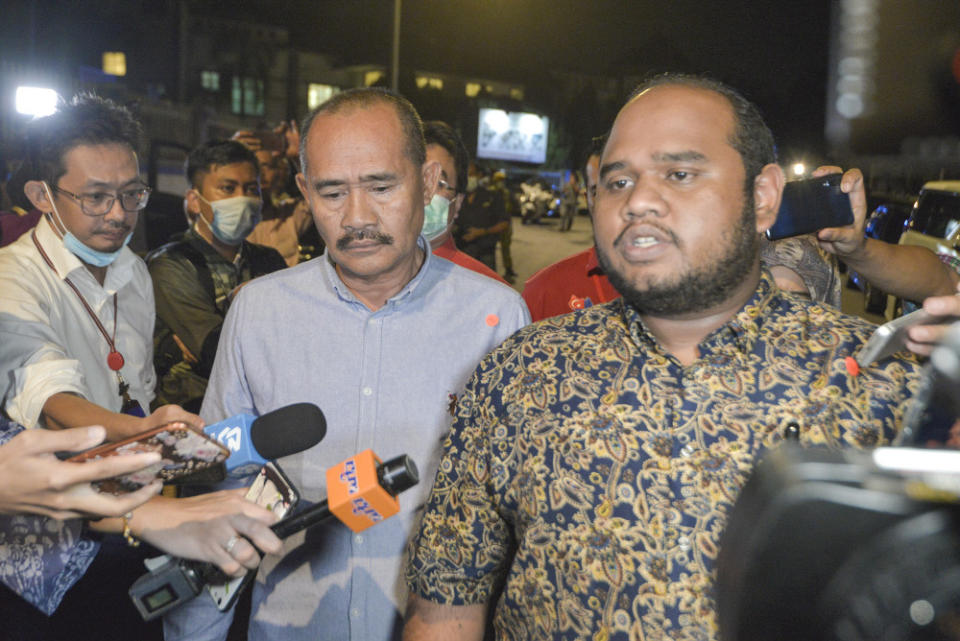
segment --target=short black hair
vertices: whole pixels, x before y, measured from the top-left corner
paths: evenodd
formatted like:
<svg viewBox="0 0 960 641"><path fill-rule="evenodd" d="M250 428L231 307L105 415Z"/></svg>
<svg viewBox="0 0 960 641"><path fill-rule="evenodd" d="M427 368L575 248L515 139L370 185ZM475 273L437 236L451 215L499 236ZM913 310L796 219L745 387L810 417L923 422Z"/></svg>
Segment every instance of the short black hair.
<svg viewBox="0 0 960 641"><path fill-rule="evenodd" d="M302 171L307 172L306 146L310 129L316 117L321 114L334 114L349 108L366 108L378 103L389 104L396 112L405 136L405 155L419 168L425 163L426 157L422 120L414 107L406 98L388 89L380 87L363 87L348 90L335 95L317 107L305 117L300 127L300 143L299 152Z"/></svg>
<svg viewBox="0 0 960 641"><path fill-rule="evenodd" d="M185 175L192 187L199 188L205 175L212 171L214 167L240 163L251 163L259 175L259 164L255 153L238 141L230 140L215 139L206 142L194 148L189 154L185 162Z"/></svg>
<svg viewBox="0 0 960 641"><path fill-rule="evenodd" d="M727 100L733 112L735 122L730 144L740 154L746 174L747 188L751 188L754 180L764 166L777 162L776 149L773 135L764 120L758 107L730 86L709 76L669 72L652 76L643 82L633 91L628 99L627 104L643 92L656 86L675 85L703 89L717 93Z"/></svg>
<svg viewBox="0 0 960 641"><path fill-rule="evenodd" d="M80 93L68 101L61 100L53 114L35 120L28 125L27 148L32 166L29 172L35 179L43 180L52 186L57 186L58 181L66 172L64 157L72 149L81 145L97 145L118 144L128 146L134 154L139 151L142 141L142 127L127 108L109 99L90 93Z"/></svg>
<svg viewBox="0 0 960 641"><path fill-rule="evenodd" d="M456 174L456 182L454 186L457 193L465 193L467 187L469 155L460 135L448 124L442 121L429 121L424 124L424 136L426 145L435 144L443 148L453 157Z"/></svg>
<svg viewBox="0 0 960 641"><path fill-rule="evenodd" d="M580 164L580 168L585 172L590 159L593 156L601 157L608 138L609 133L607 132L598 136L592 137L587 147L586 151L581 160Z"/></svg>

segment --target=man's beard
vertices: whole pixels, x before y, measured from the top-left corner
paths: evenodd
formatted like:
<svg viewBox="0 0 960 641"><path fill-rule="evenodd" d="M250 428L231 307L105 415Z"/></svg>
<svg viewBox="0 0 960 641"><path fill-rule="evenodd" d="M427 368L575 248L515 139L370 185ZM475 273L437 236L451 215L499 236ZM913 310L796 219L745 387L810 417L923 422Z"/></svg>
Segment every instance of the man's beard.
<svg viewBox="0 0 960 641"><path fill-rule="evenodd" d="M623 274L617 273L602 248L597 246L598 261L611 283L621 294L625 300L641 314L662 317L677 316L707 310L729 299L754 267L759 251L759 237L756 231L756 218L754 207L753 194L747 192L739 224L720 238L727 241L721 255L708 264L690 267L670 281L648 282L647 289L640 291Z"/></svg>

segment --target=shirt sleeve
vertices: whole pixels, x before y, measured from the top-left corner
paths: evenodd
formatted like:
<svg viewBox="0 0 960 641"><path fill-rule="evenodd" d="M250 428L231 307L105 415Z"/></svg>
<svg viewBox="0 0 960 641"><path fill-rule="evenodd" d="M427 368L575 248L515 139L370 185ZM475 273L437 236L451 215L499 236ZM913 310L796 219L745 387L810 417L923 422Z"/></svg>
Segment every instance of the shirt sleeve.
<svg viewBox="0 0 960 641"><path fill-rule="evenodd" d="M258 414L253 402L244 367L239 328L244 327L243 319L247 302L250 298L249 287L243 287L231 306L223 325L219 344L206 390L200 414L203 419L209 423L215 422L240 413Z"/></svg>
<svg viewBox="0 0 960 641"><path fill-rule="evenodd" d="M489 440L495 418L492 404L481 383L492 357L488 357L478 368L459 401L455 423L443 446L444 450L419 530L409 543L405 576L410 591L430 601L448 605L470 605L489 601L506 573L512 553L512 531L498 509L499 500L495 487L504 487L509 473L504 466L492 462Z"/></svg>
<svg viewBox="0 0 960 641"><path fill-rule="evenodd" d="M45 401L55 394L67 392L89 399L90 393L86 386L79 361L69 357L52 326L49 309L40 301L39 292L32 291L40 286L19 272L19 267L6 264L0 271L0 362L3 407L11 419L28 428L37 426Z"/></svg>
<svg viewBox="0 0 960 641"><path fill-rule="evenodd" d="M210 371L223 321L214 301L205 290L193 265L187 260L181 260L165 255L150 261L149 269L152 280L158 318L179 338L199 361L193 368L202 375Z"/></svg>

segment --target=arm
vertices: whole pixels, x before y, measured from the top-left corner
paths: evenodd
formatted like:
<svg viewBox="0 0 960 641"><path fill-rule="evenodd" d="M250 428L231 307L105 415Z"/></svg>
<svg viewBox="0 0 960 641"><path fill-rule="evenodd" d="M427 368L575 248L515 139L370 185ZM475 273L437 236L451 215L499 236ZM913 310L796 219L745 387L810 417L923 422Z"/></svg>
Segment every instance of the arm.
<svg viewBox="0 0 960 641"><path fill-rule="evenodd" d="M928 297L949 294L955 290L960 279L956 272L941 262L934 253L923 247L890 244L876 239L866 238L864 234L867 211L866 198L862 173L857 169L851 169L843 174L841 189L850 195L850 200L854 215L854 224L847 227L823 229L817 235L820 245L827 251L835 255L873 284L892 295L913 300L922 300ZM812 172L814 176L842 172L838 166L823 166Z"/></svg>
<svg viewBox="0 0 960 641"><path fill-rule="evenodd" d="M63 429L88 425L101 425L105 428L107 440L115 442L172 421L183 421L197 428L202 428L204 424L200 417L187 411L176 405L163 405L144 418L110 411L74 394L61 392L51 395L44 404L41 415L46 425L52 429Z"/></svg>
<svg viewBox="0 0 960 641"><path fill-rule="evenodd" d="M213 563L226 573L235 576L240 576L248 569L255 569L261 560L257 550L277 555L282 549L282 542L268 527L277 520L276 514L245 499L246 487L179 499L158 496L136 509L129 521L130 531L135 536L174 556ZM106 519L90 524L93 529L109 532L122 532L123 526L121 519ZM228 549L235 537L240 537Z"/></svg>
<svg viewBox="0 0 960 641"><path fill-rule="evenodd" d="M0 447L0 513L35 513L59 519L75 518L88 515L115 516L128 512L151 498L159 492L161 485L159 481L138 491L119 496L101 493L91 486L89 482L135 471L159 461L159 452L110 457L84 463L72 463L58 460L54 453L60 451L77 451L91 448L104 440L105 430L99 426L73 429L57 432L40 429L22 431Z"/></svg>
<svg viewBox="0 0 960 641"><path fill-rule="evenodd" d="M407 604L402 641L445 641L449 639L456 639L460 641L483 641L486 616L488 603L474 605L456 606L437 604L412 594Z"/></svg>

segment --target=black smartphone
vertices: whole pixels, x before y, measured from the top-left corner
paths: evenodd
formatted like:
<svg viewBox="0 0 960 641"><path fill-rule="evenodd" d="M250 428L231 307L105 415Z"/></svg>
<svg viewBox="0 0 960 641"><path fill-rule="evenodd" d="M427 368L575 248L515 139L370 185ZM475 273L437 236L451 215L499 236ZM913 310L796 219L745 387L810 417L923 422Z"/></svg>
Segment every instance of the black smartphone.
<svg viewBox="0 0 960 641"><path fill-rule="evenodd" d="M298 492L279 466L273 462L268 462L262 469L246 494L246 498L276 513L281 518L287 515L299 501ZM231 608L246 586L256 575L256 571L248 571L245 575L232 579L225 583L217 585L207 585L207 590L221 612Z"/></svg>
<svg viewBox="0 0 960 641"><path fill-rule="evenodd" d="M830 174L817 178L786 183L775 223L766 232L767 239L774 240L811 233L829 227L839 227L853 224L854 216L850 203L849 195L840 190L841 174Z"/></svg>

